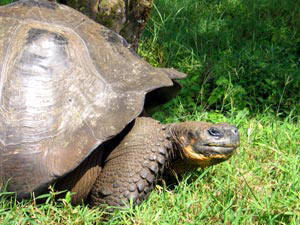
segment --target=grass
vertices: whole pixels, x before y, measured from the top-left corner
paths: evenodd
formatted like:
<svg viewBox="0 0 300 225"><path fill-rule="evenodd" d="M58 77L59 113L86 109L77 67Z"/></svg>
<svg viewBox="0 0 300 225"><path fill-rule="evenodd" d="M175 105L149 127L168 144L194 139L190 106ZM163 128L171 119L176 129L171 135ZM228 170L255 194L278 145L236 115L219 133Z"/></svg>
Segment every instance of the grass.
<svg viewBox="0 0 300 225"><path fill-rule="evenodd" d="M36 204L35 200L18 202L7 192L0 193L0 224L178 224L300 224L300 91L300 72L299 67L300 45L299 29L300 25L300 7L297 1L261 0L246 1L238 0L213 1L191 0L159 0L156 4L141 43L139 54L155 66L171 66L189 74L188 79L182 81L183 89L177 98L160 108L153 116L163 122L172 122L190 120L203 120L213 122L228 122L237 126L241 134L241 146L235 156L228 161L210 168L189 173L174 189L158 185L147 200L142 205L126 210L114 212L110 217L97 208L91 209L84 205L70 206L68 194L64 199L54 201L55 191L44 196L48 201L44 204Z"/></svg>
<svg viewBox="0 0 300 225"><path fill-rule="evenodd" d="M300 25L300 6L296 1L266 0L244 1L246 0L204 1L190 0L182 1L164 0L158 2L155 8L147 30L144 35L145 39L141 46L141 54L154 65L175 67L189 74L189 79L183 81L184 87L181 94L190 107L197 111L210 110L217 110L224 111L248 109L253 114L261 112L267 107L279 116L288 116L292 107L300 115L300 75L299 71L300 47L299 29Z"/></svg>

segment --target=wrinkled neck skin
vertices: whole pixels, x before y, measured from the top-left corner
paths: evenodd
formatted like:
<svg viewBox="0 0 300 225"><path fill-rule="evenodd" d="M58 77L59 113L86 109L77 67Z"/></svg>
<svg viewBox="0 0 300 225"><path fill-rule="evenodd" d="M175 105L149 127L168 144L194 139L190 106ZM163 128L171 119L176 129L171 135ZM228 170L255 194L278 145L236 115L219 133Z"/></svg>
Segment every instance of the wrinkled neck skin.
<svg viewBox="0 0 300 225"><path fill-rule="evenodd" d="M167 149L168 153L168 161L166 165L166 172L171 174L172 175L176 174L177 175L182 175L187 172L194 170L199 167L199 165L193 161L185 157L183 150L184 147L188 146L189 142L188 144L186 137L188 132L186 128L181 126L180 125L179 127L177 123L171 123L173 124L168 124L167 132L172 146L170 149Z"/></svg>

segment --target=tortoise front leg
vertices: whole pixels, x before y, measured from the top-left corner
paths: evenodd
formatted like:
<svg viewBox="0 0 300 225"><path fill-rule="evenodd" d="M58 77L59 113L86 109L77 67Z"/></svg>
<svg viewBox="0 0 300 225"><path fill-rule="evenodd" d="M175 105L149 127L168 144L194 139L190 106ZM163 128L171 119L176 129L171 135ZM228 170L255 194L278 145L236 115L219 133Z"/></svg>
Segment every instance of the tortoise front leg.
<svg viewBox="0 0 300 225"><path fill-rule="evenodd" d="M106 160L104 166L91 191L90 202L92 205L105 204L113 206L128 206L131 199L135 205L143 201L154 187L159 175L163 172L164 166L167 160L167 149L171 144L167 139L165 130L166 128L153 119L140 117L136 119L133 127L116 148L111 153Z"/></svg>

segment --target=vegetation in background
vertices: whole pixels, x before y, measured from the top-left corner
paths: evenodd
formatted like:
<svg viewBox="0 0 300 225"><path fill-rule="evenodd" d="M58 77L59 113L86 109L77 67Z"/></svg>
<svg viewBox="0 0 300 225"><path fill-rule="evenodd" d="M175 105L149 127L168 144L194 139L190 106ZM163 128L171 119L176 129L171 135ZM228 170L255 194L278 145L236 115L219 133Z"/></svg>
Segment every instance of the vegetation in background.
<svg viewBox="0 0 300 225"><path fill-rule="evenodd" d="M8 4L14 1L10 0L0 0L0 5L3 5Z"/></svg>
<svg viewBox="0 0 300 225"><path fill-rule="evenodd" d="M70 206L70 194L66 193L66 198L55 201L55 191L43 196L48 200L43 204L37 204L36 200L17 202L10 193L3 191L0 195L0 224L170 224L300 224L300 71L299 67L300 45L300 1L288 0L209 0L156 0L154 8L140 47L139 54L156 67L174 67L189 74L188 78L182 81L183 89L178 97L158 110L153 116L163 122L170 122L188 120L203 120L213 122L226 122L234 124L239 128L241 135L241 146L232 159L217 166L187 174L183 180L174 189L159 184L146 202L142 205L126 210L114 212L110 217L97 208L89 209L86 205Z"/></svg>
<svg viewBox="0 0 300 225"><path fill-rule="evenodd" d="M189 74L189 78L183 81L183 89L181 97L190 112L212 109L221 112L236 110L247 110L253 115L258 112L271 111L277 115L288 116L293 110L295 114L300 114L300 70L299 66L300 58L300 6L299 1L289 0L257 0L253 1L243 0L228 0L224 1L216 0L209 1L187 0L183 1L165 0L156 1L152 16L144 35L144 41L140 48L140 53L153 64L159 66L173 66Z"/></svg>

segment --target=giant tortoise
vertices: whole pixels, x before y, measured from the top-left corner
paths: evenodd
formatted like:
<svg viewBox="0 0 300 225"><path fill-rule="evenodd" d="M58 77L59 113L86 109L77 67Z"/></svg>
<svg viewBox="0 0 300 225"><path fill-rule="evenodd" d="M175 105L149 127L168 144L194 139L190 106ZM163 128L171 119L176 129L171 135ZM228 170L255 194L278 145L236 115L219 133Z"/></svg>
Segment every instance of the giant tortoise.
<svg viewBox="0 0 300 225"><path fill-rule="evenodd" d="M7 190L15 192L18 198L24 198L44 193L49 185L55 183L55 187L60 190L69 190L74 193L72 200L75 204L87 199L92 205L103 204L121 206L131 201L136 205L145 199L165 169L172 170L179 173L198 167L203 167L219 163L231 157L239 143L239 135L236 127L226 124L213 124L195 121L169 124L164 125L153 119L141 116L145 103L161 97L157 94L150 95L156 91L173 85L172 79L183 78L184 74L172 69L155 68L138 57L127 45L123 38L71 8L51 2L34 0L22 0L12 4L0 7L0 91L1 98L0 113L0 180L2 185L7 185Z"/></svg>

